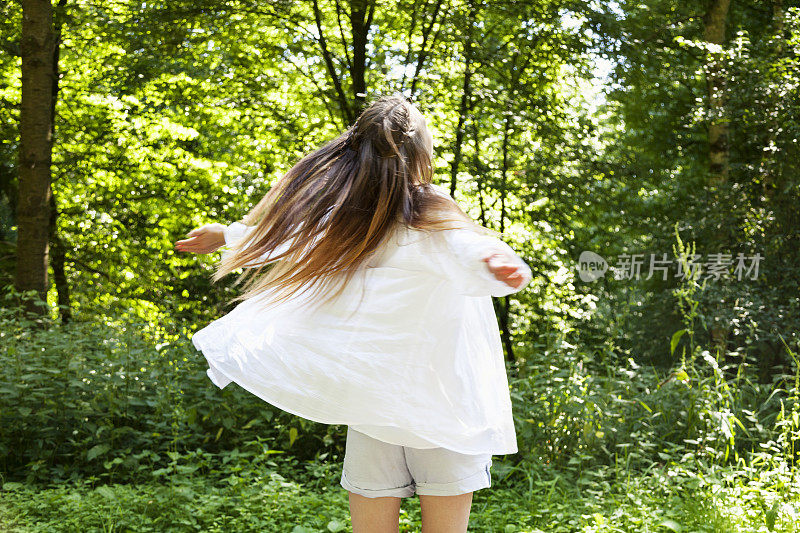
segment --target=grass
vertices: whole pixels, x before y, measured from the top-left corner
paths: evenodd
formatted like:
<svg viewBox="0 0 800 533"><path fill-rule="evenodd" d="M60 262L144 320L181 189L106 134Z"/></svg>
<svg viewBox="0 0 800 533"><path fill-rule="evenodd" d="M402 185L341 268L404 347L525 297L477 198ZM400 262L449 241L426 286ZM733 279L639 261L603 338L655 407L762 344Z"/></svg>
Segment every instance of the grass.
<svg viewBox="0 0 800 533"><path fill-rule="evenodd" d="M675 463L637 475L617 475L608 467L585 471L575 480L563 474L533 467L528 473L529 482L512 484L495 476L492 487L475 492L469 531L492 533L529 532L735 532L800 531L795 524L800 514L800 481L787 470L765 471L725 468L696 471ZM6 482L0 501L0 530L10 532L134 532L165 531L242 532L255 531L300 533L349 531L347 494L339 485L335 465L328 465L328 475L301 483L274 471L232 473L220 480L191 475L134 485L122 484L92 486L90 481L46 488ZM404 499L400 531L407 532L420 531L419 501L415 498Z"/></svg>
<svg viewBox="0 0 800 533"><path fill-rule="evenodd" d="M0 532L280 532L297 533L350 531L347 493L338 485L345 442L342 428L315 424L272 409L234 387L221 394L209 388L203 365L191 366L187 339L152 345L133 327L122 327L120 334L88 324L33 334L17 327L13 345L0 354L7 378L0 397ZM786 347L794 365L771 384L750 379L746 363L720 367L721 359L700 348L665 380L662 370L641 366L612 352L593 367L594 355L554 343L532 351L522 373L511 383L520 448L518 456L493 458L493 487L475 492L469 531L484 533L583 532L800 532L800 475L793 462L800 458L800 360ZM419 500L410 497L403 502L401 532L420 531ZM101 368L89 385L81 368Z"/></svg>

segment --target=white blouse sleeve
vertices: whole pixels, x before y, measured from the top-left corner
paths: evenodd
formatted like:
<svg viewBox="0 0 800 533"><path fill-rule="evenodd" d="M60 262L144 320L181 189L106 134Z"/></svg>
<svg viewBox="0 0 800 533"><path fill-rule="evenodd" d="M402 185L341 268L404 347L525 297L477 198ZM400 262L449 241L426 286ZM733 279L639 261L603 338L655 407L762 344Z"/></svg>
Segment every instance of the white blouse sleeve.
<svg viewBox="0 0 800 533"><path fill-rule="evenodd" d="M434 232L432 237L434 264L441 275L451 279L456 286L459 293L470 296L505 296L522 290L530 283L532 276L531 269L514 251L509 245L494 236L481 234L469 229L452 229ZM520 266L523 274L523 282L519 287L514 288L499 280L492 274L483 258L497 252L505 256L512 262ZM448 190L439 185L431 184L432 189L439 194L454 201Z"/></svg>
<svg viewBox="0 0 800 533"><path fill-rule="evenodd" d="M514 251L508 244L491 235L482 235L469 229L450 229L434 232L431 237L433 242L432 252L434 264L440 275L450 280L456 287L458 293L469 296L505 296L522 290L529 284L532 278L531 269ZM515 288L496 278L489 269L487 262L481 260L494 253L502 254L514 264L519 266L523 275L523 282Z"/></svg>
<svg viewBox="0 0 800 533"><path fill-rule="evenodd" d="M223 231L226 249L223 250L222 254L223 258L231 253L230 247L240 241L249 237L255 229L255 226L248 226L240 222L235 222L225 227ZM255 267L270 261L271 257L278 255L288 249L288 243L283 243L271 252L263 254L256 260L249 263L244 266L251 267Z"/></svg>
<svg viewBox="0 0 800 533"><path fill-rule="evenodd" d="M248 226L240 222L235 222L225 227L224 232L225 246L230 246L242 239L250 235L255 228L254 226Z"/></svg>
<svg viewBox="0 0 800 533"><path fill-rule="evenodd" d="M241 240L249 237L257 227L253 226L248 226L239 222L235 222L222 230L225 237L225 246L230 247ZM289 242L296 242L290 237L287 241L283 242L267 253L261 255L257 260L247 264L247 267L255 267L264 263L269 263L272 258L285 252L289 249ZM333 208L331 206L322 218L320 223L324 223L331 215ZM312 239L307 249L311 249L314 245L321 237L318 235ZM296 230L298 231L304 227L306 223L301 220L297 225ZM224 257L231 252L229 247L228 250L223 250L222 255Z"/></svg>

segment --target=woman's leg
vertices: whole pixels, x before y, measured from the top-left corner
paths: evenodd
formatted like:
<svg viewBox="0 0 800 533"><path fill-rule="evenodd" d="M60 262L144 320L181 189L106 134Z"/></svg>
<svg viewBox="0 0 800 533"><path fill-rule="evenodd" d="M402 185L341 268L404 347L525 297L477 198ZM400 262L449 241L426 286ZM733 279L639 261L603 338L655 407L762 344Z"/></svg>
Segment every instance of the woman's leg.
<svg viewBox="0 0 800 533"><path fill-rule="evenodd" d="M401 497L384 497L370 498L348 491L352 529L354 533L397 533L399 529L399 512L401 504Z"/></svg>
<svg viewBox="0 0 800 533"><path fill-rule="evenodd" d="M466 533L471 508L473 493L469 492L461 495L449 496L419 495L421 507L422 521L422 533Z"/></svg>

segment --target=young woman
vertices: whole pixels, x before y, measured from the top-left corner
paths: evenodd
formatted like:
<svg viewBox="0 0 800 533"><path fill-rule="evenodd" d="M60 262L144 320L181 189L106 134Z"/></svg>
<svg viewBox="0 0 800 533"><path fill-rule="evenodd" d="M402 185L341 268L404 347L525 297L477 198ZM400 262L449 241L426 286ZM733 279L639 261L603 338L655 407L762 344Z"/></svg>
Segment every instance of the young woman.
<svg viewBox="0 0 800 533"><path fill-rule="evenodd" d="M188 239L175 242L178 250L206 254L226 245L213 279L218 280L237 269L244 269L236 283L246 282L234 310L195 333L192 342L207 357L209 377L220 389L232 381L271 404L309 420L348 426L341 485L348 491L354 533L397 532L401 497L420 496L424 533L466 531L473 491L491 486L491 455L517 453L508 385L492 296L502 296L521 290L531 281L531 270L505 242L469 218L443 188L431 184L432 137L419 110L400 95L374 101L347 131L303 158L280 179L240 223L206 225L189 232Z"/></svg>

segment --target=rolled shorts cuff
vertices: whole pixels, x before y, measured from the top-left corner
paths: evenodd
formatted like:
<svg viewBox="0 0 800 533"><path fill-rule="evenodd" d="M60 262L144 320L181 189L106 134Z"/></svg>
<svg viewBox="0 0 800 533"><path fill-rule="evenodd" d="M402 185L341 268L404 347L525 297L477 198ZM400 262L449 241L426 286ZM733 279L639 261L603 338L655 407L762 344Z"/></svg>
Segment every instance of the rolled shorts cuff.
<svg viewBox="0 0 800 533"><path fill-rule="evenodd" d="M367 489L358 487L354 485L348 480L344 471L343 471L341 476L340 485L345 489L356 494L370 498L387 497L395 497L404 498L413 496L415 492L415 484L413 481L409 484L401 487L380 489Z"/></svg>
<svg viewBox="0 0 800 533"><path fill-rule="evenodd" d="M416 483L416 494L421 495L444 496L454 496L469 493L484 488L491 487L490 462L485 465L484 469L468 477L453 482L445 483Z"/></svg>

